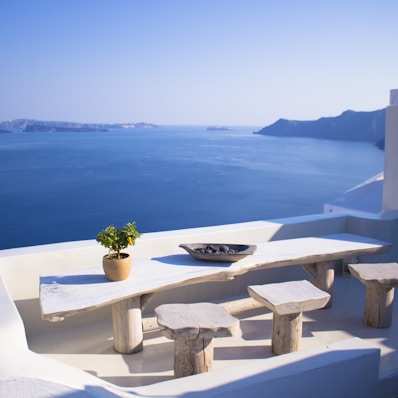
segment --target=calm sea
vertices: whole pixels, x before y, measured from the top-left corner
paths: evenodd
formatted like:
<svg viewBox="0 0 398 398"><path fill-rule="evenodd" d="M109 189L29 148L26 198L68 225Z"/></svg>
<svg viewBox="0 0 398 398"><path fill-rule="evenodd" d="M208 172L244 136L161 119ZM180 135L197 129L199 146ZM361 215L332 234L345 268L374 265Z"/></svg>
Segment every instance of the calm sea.
<svg viewBox="0 0 398 398"><path fill-rule="evenodd" d="M343 192L383 170L384 153L369 143L345 142L297 138L282 138L262 136L251 134L260 127L238 127L231 131L207 131L206 127L169 126L149 129L116 130L105 133L25 133L20 131L0 135L0 249L74 240L94 239L98 231L109 224L121 225L136 219L139 232L147 232L287 217L323 212L323 204Z"/></svg>

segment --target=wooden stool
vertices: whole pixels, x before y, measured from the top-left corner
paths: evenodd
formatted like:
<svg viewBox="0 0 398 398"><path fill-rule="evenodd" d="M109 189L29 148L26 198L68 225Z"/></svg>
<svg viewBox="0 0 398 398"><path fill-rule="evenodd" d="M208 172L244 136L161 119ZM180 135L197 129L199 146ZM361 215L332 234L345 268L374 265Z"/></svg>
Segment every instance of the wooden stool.
<svg viewBox="0 0 398 398"><path fill-rule="evenodd" d="M297 351L301 342L302 330L302 312L319 309L325 306L328 302L331 295L316 287L306 280L278 283L249 286L248 289L250 296L268 308L273 312L272 351L276 355Z"/></svg>
<svg viewBox="0 0 398 398"><path fill-rule="evenodd" d="M169 339L175 340L174 359L174 373L175 377L182 377L209 371L212 366L214 349L212 338L217 337L226 337L234 335L238 329L239 325L239 320L230 315L224 308L216 304L210 303L196 303L192 304L166 304L158 306L155 310L157 321L162 333Z"/></svg>
<svg viewBox="0 0 398 398"><path fill-rule="evenodd" d="M398 263L384 263L360 264L350 264L348 265L352 275L366 285L366 295L364 313L364 321L366 325L377 328L386 328L391 326L392 320L392 314L394 295L394 288L398 286Z"/></svg>

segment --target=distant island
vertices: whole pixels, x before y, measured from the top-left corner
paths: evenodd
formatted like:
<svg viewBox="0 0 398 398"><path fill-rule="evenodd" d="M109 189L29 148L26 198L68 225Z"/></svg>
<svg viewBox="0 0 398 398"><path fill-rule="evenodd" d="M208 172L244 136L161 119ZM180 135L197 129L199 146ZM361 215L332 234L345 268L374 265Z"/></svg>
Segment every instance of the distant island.
<svg viewBox="0 0 398 398"><path fill-rule="evenodd" d="M257 134L284 137L304 137L345 141L359 141L374 142L379 148L384 149L385 123L385 109L367 112L359 112L348 110L335 117L323 117L317 120L309 121L298 121L294 120L280 119L274 123L254 133Z"/></svg>
<svg viewBox="0 0 398 398"><path fill-rule="evenodd" d="M0 122L0 131L4 129L7 131L12 132L8 129L20 129L26 132L105 132L114 129L124 129L147 128L154 128L158 127L157 125L143 122L135 123L119 123L109 124L87 123L52 121L42 121L31 119L17 119L13 120Z"/></svg>
<svg viewBox="0 0 398 398"><path fill-rule="evenodd" d="M211 126L207 127L207 130L212 131L212 130L217 131L227 131L232 130L232 128L224 126Z"/></svg>
<svg viewBox="0 0 398 398"><path fill-rule="evenodd" d="M366 112L347 110L340 115L335 117L323 117L317 120L303 121L280 119L273 123L252 134L266 135L282 137L302 137L346 141L358 141L373 142L379 149L384 149L385 121L385 108L381 110ZM12 133L12 130L19 129L28 132L106 132L113 129L157 128L158 126L154 124L142 122L136 123L118 123L110 124L88 123L65 122L55 121L42 121L31 119L16 119L14 120L0 122L0 133ZM230 127L219 125L211 125L206 128L210 131L226 131L233 129Z"/></svg>
<svg viewBox="0 0 398 398"><path fill-rule="evenodd" d="M27 125L25 129L22 130L25 132L106 132L109 130L104 128L88 127L65 127L50 125L34 124L32 125Z"/></svg>

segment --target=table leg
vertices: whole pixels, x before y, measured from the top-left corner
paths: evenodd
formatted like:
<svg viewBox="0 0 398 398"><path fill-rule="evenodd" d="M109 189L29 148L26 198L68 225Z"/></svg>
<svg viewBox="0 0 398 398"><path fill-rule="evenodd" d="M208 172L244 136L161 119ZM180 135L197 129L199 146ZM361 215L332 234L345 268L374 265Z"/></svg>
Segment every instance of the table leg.
<svg viewBox="0 0 398 398"><path fill-rule="evenodd" d="M330 301L326 304L324 308L330 308L332 304L332 295L334 280L334 276L335 272L334 267L334 261L326 261L318 263L308 264L303 265L310 278L311 283L315 286L331 295Z"/></svg>
<svg viewBox="0 0 398 398"><path fill-rule="evenodd" d="M114 342L113 346L116 351L123 354L127 354L139 352L143 349L143 334L142 325L141 302L141 296L133 297L117 302L112 305L112 312L113 326Z"/></svg>
<svg viewBox="0 0 398 398"><path fill-rule="evenodd" d="M386 328L391 326L392 320L392 314L394 295L394 288L392 287L383 286L376 284L366 284L366 294L364 314L364 323L369 326L377 328Z"/></svg>

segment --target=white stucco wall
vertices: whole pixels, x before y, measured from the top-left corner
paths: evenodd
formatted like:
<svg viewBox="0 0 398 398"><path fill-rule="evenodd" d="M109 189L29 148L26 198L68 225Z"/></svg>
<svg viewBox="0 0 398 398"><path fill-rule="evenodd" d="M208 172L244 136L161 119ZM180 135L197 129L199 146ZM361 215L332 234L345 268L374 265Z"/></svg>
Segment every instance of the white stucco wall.
<svg viewBox="0 0 398 398"><path fill-rule="evenodd" d="M385 152L384 178L382 212L384 213L396 210L398 210L398 90L391 90L390 101L390 106L387 107L386 114Z"/></svg>

